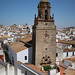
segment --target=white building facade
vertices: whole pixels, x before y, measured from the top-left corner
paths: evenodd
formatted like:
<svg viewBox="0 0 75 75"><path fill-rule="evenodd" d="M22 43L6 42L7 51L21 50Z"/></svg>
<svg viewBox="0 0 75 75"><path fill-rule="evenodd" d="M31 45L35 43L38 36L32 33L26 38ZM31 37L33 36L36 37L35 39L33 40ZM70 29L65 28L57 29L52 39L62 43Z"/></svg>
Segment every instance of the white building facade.
<svg viewBox="0 0 75 75"><path fill-rule="evenodd" d="M17 61L19 61L23 63L32 63L32 47L28 48L19 52L15 53L17 54Z"/></svg>

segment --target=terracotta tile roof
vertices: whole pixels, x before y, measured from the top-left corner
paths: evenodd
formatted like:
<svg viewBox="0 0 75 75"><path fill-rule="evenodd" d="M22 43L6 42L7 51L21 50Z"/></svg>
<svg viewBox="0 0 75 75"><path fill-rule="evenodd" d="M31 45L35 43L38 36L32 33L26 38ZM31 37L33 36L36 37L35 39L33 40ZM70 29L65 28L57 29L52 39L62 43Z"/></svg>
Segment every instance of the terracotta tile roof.
<svg viewBox="0 0 75 75"><path fill-rule="evenodd" d="M18 61L16 61L20 64L22 64L22 62Z"/></svg>
<svg viewBox="0 0 75 75"><path fill-rule="evenodd" d="M46 73L48 73L48 71L42 71L41 69L34 65L32 64L26 63L24 64L36 71L43 74Z"/></svg>
<svg viewBox="0 0 75 75"><path fill-rule="evenodd" d="M59 43L70 44L75 44L75 40L68 40L70 41L62 40L58 40Z"/></svg>
<svg viewBox="0 0 75 75"><path fill-rule="evenodd" d="M67 48L63 49L63 52L75 52L75 49L70 49Z"/></svg>
<svg viewBox="0 0 75 75"><path fill-rule="evenodd" d="M75 56L73 56L69 58L63 58L66 59L75 59Z"/></svg>
<svg viewBox="0 0 75 75"><path fill-rule="evenodd" d="M70 29L64 29L63 32L70 31Z"/></svg>
<svg viewBox="0 0 75 75"><path fill-rule="evenodd" d="M23 38L17 40L20 41L27 42L32 40L32 33L31 35L27 35Z"/></svg>
<svg viewBox="0 0 75 75"><path fill-rule="evenodd" d="M43 75L47 74L46 75L48 74L48 71L42 71L41 69L34 65L33 64L25 63L25 65L38 72L42 74ZM20 64L22 64L22 62L18 61L16 61Z"/></svg>
<svg viewBox="0 0 75 75"><path fill-rule="evenodd" d="M26 34L15 34L15 36L26 36Z"/></svg>
<svg viewBox="0 0 75 75"><path fill-rule="evenodd" d="M27 49L27 47L23 45L25 44L20 42L16 42L14 43L10 45L9 45L14 52L16 53L21 51L25 49Z"/></svg>
<svg viewBox="0 0 75 75"><path fill-rule="evenodd" d="M69 69L66 74L67 75L75 75L75 70L71 69Z"/></svg>
<svg viewBox="0 0 75 75"><path fill-rule="evenodd" d="M58 66L60 70L60 75L65 75L64 72L66 69L62 67L59 65Z"/></svg>
<svg viewBox="0 0 75 75"><path fill-rule="evenodd" d="M21 42L16 42L14 43L9 45L14 52L16 53L28 48L30 47L25 46L25 44ZM21 39L18 40L21 40L25 42L28 42L32 40L32 37L29 35Z"/></svg>
<svg viewBox="0 0 75 75"><path fill-rule="evenodd" d="M64 59L70 61L71 62L75 62L75 56L68 58L64 58L63 61Z"/></svg>

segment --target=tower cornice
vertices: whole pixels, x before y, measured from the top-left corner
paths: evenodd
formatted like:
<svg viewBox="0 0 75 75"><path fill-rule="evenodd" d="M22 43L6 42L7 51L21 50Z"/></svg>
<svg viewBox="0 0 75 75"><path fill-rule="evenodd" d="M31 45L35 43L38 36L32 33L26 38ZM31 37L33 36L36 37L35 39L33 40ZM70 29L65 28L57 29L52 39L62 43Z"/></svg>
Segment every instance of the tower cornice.
<svg viewBox="0 0 75 75"><path fill-rule="evenodd" d="M46 0L41 0L41 2L49 2Z"/></svg>

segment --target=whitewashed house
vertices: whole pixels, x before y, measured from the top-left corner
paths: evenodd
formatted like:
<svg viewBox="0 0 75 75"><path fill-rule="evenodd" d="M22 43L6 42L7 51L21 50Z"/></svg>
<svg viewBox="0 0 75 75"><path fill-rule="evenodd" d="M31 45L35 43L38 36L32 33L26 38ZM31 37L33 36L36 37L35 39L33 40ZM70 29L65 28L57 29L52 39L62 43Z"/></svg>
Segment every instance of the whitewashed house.
<svg viewBox="0 0 75 75"><path fill-rule="evenodd" d="M16 43L10 45L11 49L16 53L17 57L17 61L19 61L23 63L32 63L32 47L28 47L28 49L25 45L24 47L24 44L20 42L16 42Z"/></svg>
<svg viewBox="0 0 75 75"><path fill-rule="evenodd" d="M0 61L0 75L42 75L44 74L40 73L37 71L31 68L24 64L20 61L17 61L17 54L9 47L11 46L5 45L1 46L3 47L3 50L5 54L6 60L5 58L6 61L5 62L1 60ZM22 56L18 56L20 57ZM21 58L21 59L22 59L23 58Z"/></svg>
<svg viewBox="0 0 75 75"><path fill-rule="evenodd" d="M23 63L32 63L32 47L31 47L29 48L28 48L16 53L17 55L17 61L21 61Z"/></svg>
<svg viewBox="0 0 75 75"><path fill-rule="evenodd" d="M14 44L9 45L9 49L10 48L16 53L17 57L17 61L19 61L23 63L32 63L32 45L28 42L31 42L32 39L31 36L28 35L28 36L20 40L24 40L23 41L12 43Z"/></svg>
<svg viewBox="0 0 75 75"><path fill-rule="evenodd" d="M63 59L64 58L68 58L75 55L75 49L69 50L71 49L65 48L66 49L60 48L56 48L56 61L62 61Z"/></svg>

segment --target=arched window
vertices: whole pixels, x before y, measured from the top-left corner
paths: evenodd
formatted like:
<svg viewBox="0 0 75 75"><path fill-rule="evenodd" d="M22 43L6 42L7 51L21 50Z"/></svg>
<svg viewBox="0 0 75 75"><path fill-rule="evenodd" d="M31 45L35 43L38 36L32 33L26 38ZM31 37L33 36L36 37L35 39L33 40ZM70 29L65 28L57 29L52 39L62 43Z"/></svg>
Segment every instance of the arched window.
<svg viewBox="0 0 75 75"><path fill-rule="evenodd" d="M49 19L47 18L48 12L49 11L45 10L45 20Z"/></svg>

